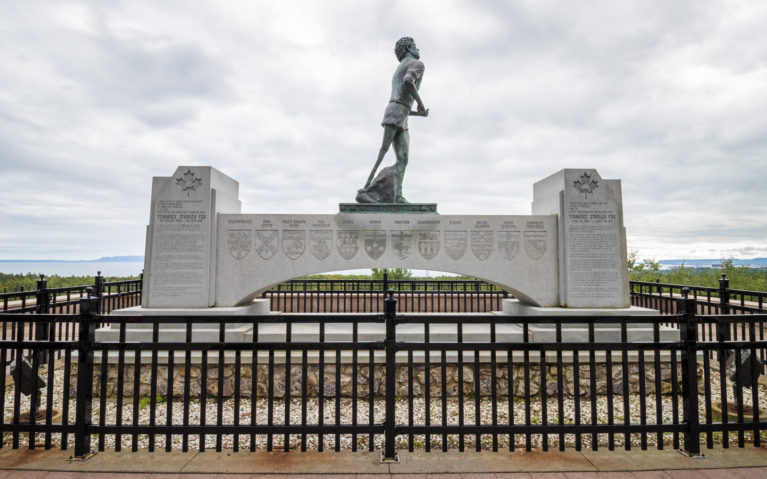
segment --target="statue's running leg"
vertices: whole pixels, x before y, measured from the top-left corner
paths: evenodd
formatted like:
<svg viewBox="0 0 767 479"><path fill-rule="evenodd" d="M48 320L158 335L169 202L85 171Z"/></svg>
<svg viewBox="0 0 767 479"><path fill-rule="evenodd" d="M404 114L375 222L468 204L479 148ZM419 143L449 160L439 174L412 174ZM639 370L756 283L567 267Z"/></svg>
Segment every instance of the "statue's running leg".
<svg viewBox="0 0 767 479"><path fill-rule="evenodd" d="M394 150L397 158L396 165L397 174L396 197L396 203L407 203L402 194L402 185L406 167L408 163L409 153L409 133L407 129L398 132L393 141L394 145Z"/></svg>
<svg viewBox="0 0 767 479"><path fill-rule="evenodd" d="M398 131L396 127L389 125L384 125L384 131L382 143L377 160L367 180L363 189L367 188L373 180L376 172L396 135Z"/></svg>

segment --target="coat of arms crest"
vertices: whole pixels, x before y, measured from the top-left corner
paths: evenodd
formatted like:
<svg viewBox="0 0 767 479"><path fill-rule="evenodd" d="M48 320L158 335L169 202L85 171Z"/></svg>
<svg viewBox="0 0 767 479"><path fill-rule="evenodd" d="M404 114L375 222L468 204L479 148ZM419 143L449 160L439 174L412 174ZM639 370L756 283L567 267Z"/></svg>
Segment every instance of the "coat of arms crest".
<svg viewBox="0 0 767 479"><path fill-rule="evenodd" d="M527 231L524 233L525 241L525 250L529 257L534 260L538 260L542 258L546 251L547 239L547 235L546 231Z"/></svg>
<svg viewBox="0 0 767 479"><path fill-rule="evenodd" d="M229 252L235 259L240 260L244 258L249 253L251 246L251 230L228 230L227 235Z"/></svg>
<svg viewBox="0 0 767 479"><path fill-rule="evenodd" d="M440 231L423 231L421 232L417 232L417 241L419 253L427 260L431 260L438 254L440 246Z"/></svg>
<svg viewBox="0 0 767 479"><path fill-rule="evenodd" d="M279 231L275 230L255 230L255 250L260 257L267 260L275 254L277 250L276 244L278 239Z"/></svg>
<svg viewBox="0 0 767 479"><path fill-rule="evenodd" d="M371 259L377 259L382 256L386 249L386 232L379 230L367 230L363 232L363 242L365 251Z"/></svg>
<svg viewBox="0 0 767 479"><path fill-rule="evenodd" d="M518 253L520 245L520 231L500 231L497 233L498 239L498 248L501 255L507 260L512 260Z"/></svg>
<svg viewBox="0 0 767 479"><path fill-rule="evenodd" d="M298 257L302 255L305 249L305 230L282 230L282 248L286 256L293 260L297 259Z"/></svg>
<svg viewBox="0 0 767 479"><path fill-rule="evenodd" d="M451 259L457 260L464 256L467 244L467 231L445 231L445 248L446 252Z"/></svg>
<svg viewBox="0 0 767 479"><path fill-rule="evenodd" d="M483 260L487 259L492 254L494 247L493 231L481 230L473 230L471 233L471 249L473 253L478 259Z"/></svg>
<svg viewBox="0 0 767 479"><path fill-rule="evenodd" d="M312 253L318 260L322 260L329 256L331 252L332 231L328 230L312 230L310 233L310 249Z"/></svg>
<svg viewBox="0 0 767 479"><path fill-rule="evenodd" d="M391 233L392 248L393 248L396 256L400 259L407 259L410 253L412 246L413 236L413 232L409 230L392 230Z"/></svg>
<svg viewBox="0 0 767 479"><path fill-rule="evenodd" d="M359 248L359 238L360 234L359 231L353 230L339 230L337 233L337 248L339 253L344 259L349 260L355 256Z"/></svg>

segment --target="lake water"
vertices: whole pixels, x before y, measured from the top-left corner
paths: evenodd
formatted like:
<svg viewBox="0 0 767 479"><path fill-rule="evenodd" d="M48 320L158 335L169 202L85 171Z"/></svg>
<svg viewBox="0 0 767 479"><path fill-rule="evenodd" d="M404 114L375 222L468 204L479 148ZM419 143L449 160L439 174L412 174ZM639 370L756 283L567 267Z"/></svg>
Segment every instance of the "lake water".
<svg viewBox="0 0 767 479"><path fill-rule="evenodd" d="M10 263L0 262L0 272L11 274L24 274L28 273L41 274L48 276L56 275L61 276L95 276L99 270L103 276L138 276L141 272L143 268L143 262L19 262Z"/></svg>

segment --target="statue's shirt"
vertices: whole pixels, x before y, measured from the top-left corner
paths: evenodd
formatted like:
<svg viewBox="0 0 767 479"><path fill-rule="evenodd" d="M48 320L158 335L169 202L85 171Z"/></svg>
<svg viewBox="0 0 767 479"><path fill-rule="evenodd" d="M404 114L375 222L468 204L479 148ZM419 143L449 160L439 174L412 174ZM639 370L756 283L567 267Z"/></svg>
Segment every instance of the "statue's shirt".
<svg viewBox="0 0 767 479"><path fill-rule="evenodd" d="M392 78L392 91L389 104L386 109L382 123L382 125L393 125L404 129L408 128L407 120L413 104L414 99L405 86L405 82L411 82L415 84L416 88L419 88L425 68L423 62L411 57L406 57L401 61Z"/></svg>

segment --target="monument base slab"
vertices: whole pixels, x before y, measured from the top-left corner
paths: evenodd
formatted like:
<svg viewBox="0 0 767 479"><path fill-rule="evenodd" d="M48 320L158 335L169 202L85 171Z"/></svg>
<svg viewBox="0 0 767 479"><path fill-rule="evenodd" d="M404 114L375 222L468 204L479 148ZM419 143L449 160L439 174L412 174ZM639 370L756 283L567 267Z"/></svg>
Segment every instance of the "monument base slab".
<svg viewBox="0 0 767 479"><path fill-rule="evenodd" d="M258 299L248 305L232 307L192 308L145 308L140 306L115 310L111 314L123 316L188 316L192 317L201 316L243 316L271 314L270 307L270 299ZM161 323L159 328L158 337L158 342L185 342L186 330L184 324L172 323ZM126 328L126 342L151 342L153 333L151 323L127 323ZM206 341L217 342L219 337L219 330L218 323L209 324L195 323L192 327L192 342L199 342ZM225 342L243 342L252 329L252 323L230 323L226 325L225 336ZM118 324L113 324L96 330L96 341L118 341L120 330Z"/></svg>
<svg viewBox="0 0 767 479"><path fill-rule="evenodd" d="M553 307L541 307L523 303L515 299L507 299L503 301L503 314L507 314L519 316L566 316L570 317L579 316L597 316L601 317L608 316L657 316L660 314L657 310L632 306L628 308L575 308Z"/></svg>
<svg viewBox="0 0 767 479"><path fill-rule="evenodd" d="M659 311L651 309L632 306L628 308L575 308L541 307L526 304L514 299L503 301L503 310L502 314L516 316L530 316L572 318L584 317L639 316L660 316ZM569 323L561 327L562 342L589 342L589 328L587 323ZM594 326L594 341L599 342L621 342L621 327L619 323L599 323ZM529 324L528 329L531 342L556 342L556 326L552 323L543 322L539 324ZM651 324L631 323L626 327L627 342L654 342L654 330ZM679 340L679 330L668 326L659 326L659 339L663 342L674 342Z"/></svg>
<svg viewBox="0 0 767 479"><path fill-rule="evenodd" d="M339 212L342 213L437 213L437 203L339 203Z"/></svg>

